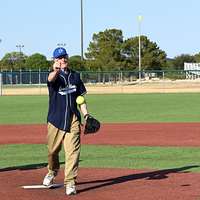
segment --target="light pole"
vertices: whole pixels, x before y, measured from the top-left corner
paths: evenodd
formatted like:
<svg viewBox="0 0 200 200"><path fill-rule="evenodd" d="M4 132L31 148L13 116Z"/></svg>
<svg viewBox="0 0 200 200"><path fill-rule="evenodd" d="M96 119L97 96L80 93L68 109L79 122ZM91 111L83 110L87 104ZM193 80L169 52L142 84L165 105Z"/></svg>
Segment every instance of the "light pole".
<svg viewBox="0 0 200 200"><path fill-rule="evenodd" d="M83 0L81 0L81 60L83 60Z"/></svg>
<svg viewBox="0 0 200 200"><path fill-rule="evenodd" d="M0 96L2 96L2 83L3 85L2 77L2 73L0 71ZM0 44L2 42L1 38L0 40ZM1 70L2 72L2 69Z"/></svg>
<svg viewBox="0 0 200 200"><path fill-rule="evenodd" d="M139 53L138 57L139 61L139 67L138 65L139 69L139 82L141 82L141 23L143 19L143 16L139 15L137 18L138 22L138 41L139 49L138 53Z"/></svg>
<svg viewBox="0 0 200 200"><path fill-rule="evenodd" d="M17 48L19 48L20 56L22 53L22 48L25 46L21 44L16 45Z"/></svg>
<svg viewBox="0 0 200 200"><path fill-rule="evenodd" d="M66 43L58 43L57 46L61 47L65 47L66 45Z"/></svg>
<svg viewBox="0 0 200 200"><path fill-rule="evenodd" d="M22 44L17 44L16 47L19 48L19 60L23 60L22 48L25 46Z"/></svg>

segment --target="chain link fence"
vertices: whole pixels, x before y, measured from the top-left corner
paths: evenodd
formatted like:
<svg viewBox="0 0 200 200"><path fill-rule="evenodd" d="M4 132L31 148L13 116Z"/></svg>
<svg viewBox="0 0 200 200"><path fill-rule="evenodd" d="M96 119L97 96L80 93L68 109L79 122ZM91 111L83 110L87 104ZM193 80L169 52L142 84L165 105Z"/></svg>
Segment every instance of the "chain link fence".
<svg viewBox="0 0 200 200"><path fill-rule="evenodd" d="M3 84L2 79L2 73L0 73L0 96L2 96L2 82Z"/></svg>
<svg viewBox="0 0 200 200"><path fill-rule="evenodd" d="M96 71L98 72L85 71L79 72L84 83L88 85L94 85L92 86L99 85L134 85L139 83L143 83L147 84L150 82L160 81L161 82L176 80L198 80L200 77L200 70L179 70L175 71L163 70L159 70L157 71L141 71L141 78L139 81L139 71ZM34 71L30 70L26 71L20 70L18 71L4 71L0 72L0 95L4 94L4 89L23 88L31 88L38 89L40 94L42 90L46 88L46 84L49 71L40 71L42 70Z"/></svg>
<svg viewBox="0 0 200 200"><path fill-rule="evenodd" d="M101 72L81 71L83 72L79 72L84 83L104 83L102 84L111 83L116 83L133 82L138 81L139 73L138 71L109 71L105 72L105 71ZM46 84L47 79L49 72L50 71L40 71L42 70L34 71L30 70L28 71L24 71L21 70L17 71L2 71L1 74L2 84L5 85L31 85ZM155 79L163 80L168 79L172 80L195 79L200 78L200 71L196 70L184 71L185 70L167 71L163 71L160 70L156 71L142 71L141 74L141 79L144 80L157 80Z"/></svg>

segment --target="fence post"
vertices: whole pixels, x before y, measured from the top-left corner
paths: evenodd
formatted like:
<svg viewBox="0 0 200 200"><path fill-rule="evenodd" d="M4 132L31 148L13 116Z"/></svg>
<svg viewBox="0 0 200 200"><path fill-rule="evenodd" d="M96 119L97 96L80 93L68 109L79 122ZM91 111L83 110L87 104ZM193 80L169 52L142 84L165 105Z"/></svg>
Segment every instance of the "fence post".
<svg viewBox="0 0 200 200"><path fill-rule="evenodd" d="M22 69L20 69L20 84L22 84Z"/></svg>
<svg viewBox="0 0 200 200"><path fill-rule="evenodd" d="M11 86L13 83L13 70L11 68L11 73L10 80Z"/></svg>
<svg viewBox="0 0 200 200"><path fill-rule="evenodd" d="M83 72L81 70L80 75L81 81L83 78L82 72L83 74Z"/></svg>
<svg viewBox="0 0 200 200"><path fill-rule="evenodd" d="M2 86L3 82L2 77L2 73L0 73L0 96L2 96Z"/></svg>
<svg viewBox="0 0 200 200"><path fill-rule="evenodd" d="M31 68L29 71L29 84L32 84L32 79Z"/></svg>
<svg viewBox="0 0 200 200"><path fill-rule="evenodd" d="M41 85L41 69L39 67L39 78L38 76L39 81L39 85Z"/></svg>
<svg viewBox="0 0 200 200"><path fill-rule="evenodd" d="M163 81L165 78L165 72L163 70Z"/></svg>

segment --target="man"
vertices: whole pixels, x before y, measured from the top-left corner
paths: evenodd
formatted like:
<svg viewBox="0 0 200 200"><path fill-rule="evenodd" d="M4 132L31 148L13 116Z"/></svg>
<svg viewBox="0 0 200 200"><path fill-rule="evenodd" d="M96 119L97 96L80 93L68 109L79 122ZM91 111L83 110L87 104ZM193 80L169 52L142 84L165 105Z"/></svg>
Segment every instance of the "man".
<svg viewBox="0 0 200 200"><path fill-rule="evenodd" d="M68 68L68 55L65 48L59 47L54 50L53 54L54 62L53 67L53 71L49 74L47 84L49 92L49 108L47 120L48 124L48 133L47 137L48 147L48 172L43 181L43 185L51 185L53 181L57 174L60 167L59 160L59 152L63 143L65 154L65 173L64 184L66 187L66 194L69 195L76 194L76 190L75 186L78 169L80 150L80 134L81 116L79 111L77 107L76 98L81 95L84 95L86 92L85 86L80 78L80 74ZM86 103L79 105L82 113L85 118L87 118L88 114Z"/></svg>

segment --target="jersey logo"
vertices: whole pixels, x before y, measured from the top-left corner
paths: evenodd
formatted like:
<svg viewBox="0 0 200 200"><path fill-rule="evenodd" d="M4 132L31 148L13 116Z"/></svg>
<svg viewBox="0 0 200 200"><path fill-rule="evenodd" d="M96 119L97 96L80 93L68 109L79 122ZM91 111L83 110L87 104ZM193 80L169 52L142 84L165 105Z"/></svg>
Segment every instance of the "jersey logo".
<svg viewBox="0 0 200 200"><path fill-rule="evenodd" d="M70 94L76 92L77 88L76 85L70 85L64 88L60 87L58 93L61 95L65 95Z"/></svg>

